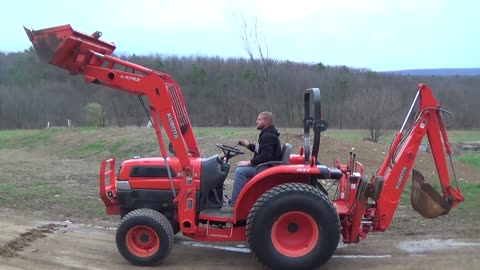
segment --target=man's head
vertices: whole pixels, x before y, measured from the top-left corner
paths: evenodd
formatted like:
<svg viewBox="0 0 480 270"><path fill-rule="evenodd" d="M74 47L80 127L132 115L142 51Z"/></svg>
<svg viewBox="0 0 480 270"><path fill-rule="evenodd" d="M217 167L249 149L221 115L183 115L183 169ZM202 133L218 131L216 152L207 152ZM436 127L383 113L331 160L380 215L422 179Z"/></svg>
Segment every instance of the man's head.
<svg viewBox="0 0 480 270"><path fill-rule="evenodd" d="M262 130L274 124L274 118L272 113L270 112L261 112L258 116L256 122L256 126L257 130Z"/></svg>

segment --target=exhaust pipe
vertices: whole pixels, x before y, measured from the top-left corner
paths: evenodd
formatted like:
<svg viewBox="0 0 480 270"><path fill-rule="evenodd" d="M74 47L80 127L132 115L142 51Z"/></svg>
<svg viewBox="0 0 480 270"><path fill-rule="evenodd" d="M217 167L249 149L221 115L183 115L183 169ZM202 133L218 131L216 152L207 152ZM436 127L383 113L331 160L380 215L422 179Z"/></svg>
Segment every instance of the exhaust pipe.
<svg viewBox="0 0 480 270"><path fill-rule="evenodd" d="M443 196L438 193L430 184L425 182L424 176L417 170L413 169L412 174L412 181L413 183L411 193L411 204L414 210L424 217L430 219L436 218L449 212L451 208L451 206Z"/></svg>

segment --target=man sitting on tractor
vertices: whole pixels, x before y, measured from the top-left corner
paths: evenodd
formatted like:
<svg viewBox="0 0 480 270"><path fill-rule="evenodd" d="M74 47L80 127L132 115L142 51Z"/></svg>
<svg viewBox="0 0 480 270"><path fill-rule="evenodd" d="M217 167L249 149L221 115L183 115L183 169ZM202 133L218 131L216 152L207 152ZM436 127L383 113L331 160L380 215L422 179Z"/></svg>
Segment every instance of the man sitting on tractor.
<svg viewBox="0 0 480 270"><path fill-rule="evenodd" d="M256 166L262 163L272 161L278 161L282 159L281 146L280 140L279 138L280 134L274 126L274 115L270 112L262 112L257 116L256 125L257 130L261 130L257 144L253 144L244 139L239 141L239 145L243 146L255 153L251 160L243 161L239 161L236 166L231 200L226 206L222 207L221 211L227 213L233 212L233 208L240 192L247 183L256 173Z"/></svg>

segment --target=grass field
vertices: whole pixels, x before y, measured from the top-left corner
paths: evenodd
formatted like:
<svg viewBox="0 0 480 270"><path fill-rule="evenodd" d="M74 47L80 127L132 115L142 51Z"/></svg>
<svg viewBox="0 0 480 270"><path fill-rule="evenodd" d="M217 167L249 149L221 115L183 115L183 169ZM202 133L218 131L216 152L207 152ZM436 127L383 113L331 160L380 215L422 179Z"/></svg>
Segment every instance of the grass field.
<svg viewBox="0 0 480 270"><path fill-rule="evenodd" d="M77 161L88 160L97 167L100 161L109 157L116 157L120 160L130 158L136 155L143 156L155 156L160 152L153 129L105 128L52 128L47 130L14 130L0 131L0 156L4 151L16 151L40 154L55 163L62 159ZM37 173L32 168L30 180L26 181L17 175L16 179L0 176L0 204L5 205L15 205L22 209L30 209L38 212L47 206L53 209L61 209L68 208L77 214L91 217L104 218L104 208L97 196L96 167L93 175L87 176L93 179L83 191L77 182L72 182L70 186L65 186L63 171L58 175L53 175L52 179ZM203 153L208 155L220 152L215 146L216 142L232 145L240 138L245 138L253 141L257 139L258 131L252 128L195 128L195 134ZM480 185L476 183L461 183L460 186L467 200L458 208L470 213L476 212L480 203ZM322 135L334 138L339 141L352 141L357 143L370 145L370 142L363 142L362 138L369 134L364 130L337 130L333 129L326 132ZM480 139L480 131L452 131L449 136L453 142L462 141L472 141ZM474 168L480 169L480 152L467 152L455 158L459 161ZM281 135L284 141L291 141L295 137L298 141L302 142L303 129L280 129ZM410 186L406 187L402 196L402 202L408 202L410 193ZM68 171L68 167L63 170Z"/></svg>
<svg viewBox="0 0 480 270"><path fill-rule="evenodd" d="M154 154L158 149L153 131L145 128L145 138L119 137L115 136L100 138L97 140L85 140L85 143L79 143L69 146L62 150L63 155L73 158L80 158L108 153L114 156L123 157L130 157L134 155L148 156ZM79 128L55 128L40 130L6 130L0 131L0 149L14 149L37 148L43 146L48 146L52 144L55 137L63 136L73 133L85 134L86 137L91 132L99 131L102 129L91 127L83 127ZM234 143L239 137L255 140L258 133L255 129L249 128L207 128L201 127L194 130L197 139L208 138L217 138L221 141ZM361 141L368 136L368 130L336 129L329 129L321 135L343 140L352 141ZM453 130L448 133L451 142L480 141L480 130ZM480 153L471 151L457 158L460 162L480 168ZM395 131L385 131L385 135L380 139L380 143L390 143L393 138ZM280 133L298 134L303 135L303 129L280 129Z"/></svg>
<svg viewBox="0 0 480 270"><path fill-rule="evenodd" d="M368 130L354 129L329 129L322 134L341 139L358 141L370 136ZM450 142L463 142L480 141L480 130L449 130L448 134ZM380 138L380 142L390 142L397 131L395 130L388 130L384 131L384 135Z"/></svg>

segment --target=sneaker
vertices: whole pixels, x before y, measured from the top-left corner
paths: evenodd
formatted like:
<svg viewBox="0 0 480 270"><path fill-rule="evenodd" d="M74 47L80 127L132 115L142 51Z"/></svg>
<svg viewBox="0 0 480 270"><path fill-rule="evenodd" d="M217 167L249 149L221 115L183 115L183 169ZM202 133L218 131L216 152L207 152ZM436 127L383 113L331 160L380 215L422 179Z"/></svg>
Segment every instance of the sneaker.
<svg viewBox="0 0 480 270"><path fill-rule="evenodd" d="M221 212L224 213L233 213L234 209L234 206L227 204L221 208Z"/></svg>

